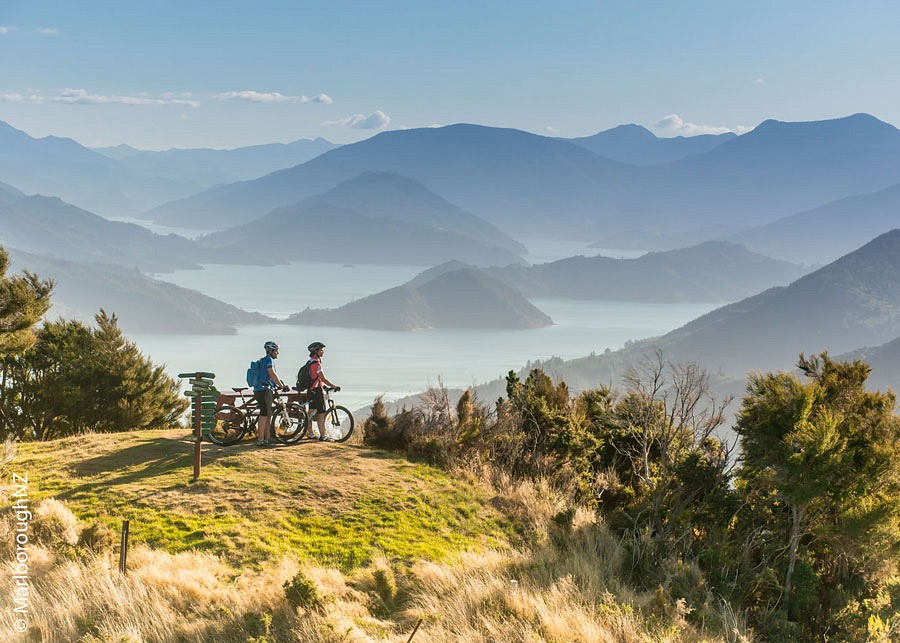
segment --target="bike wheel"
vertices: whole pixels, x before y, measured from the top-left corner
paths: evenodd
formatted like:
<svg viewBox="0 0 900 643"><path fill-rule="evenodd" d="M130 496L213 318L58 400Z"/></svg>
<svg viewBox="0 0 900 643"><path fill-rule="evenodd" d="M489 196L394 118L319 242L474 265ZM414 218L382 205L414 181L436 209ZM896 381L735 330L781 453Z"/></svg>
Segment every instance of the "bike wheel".
<svg viewBox="0 0 900 643"><path fill-rule="evenodd" d="M241 440L247 430L247 419L243 412L236 407L229 405L225 405L216 409L215 416L216 424L207 435L208 439L213 443L222 446L229 446Z"/></svg>
<svg viewBox="0 0 900 643"><path fill-rule="evenodd" d="M283 444L290 444L300 439L306 432L308 421L302 407L292 408L296 405L292 405L285 407L283 406L275 409L271 418L270 430L276 439Z"/></svg>
<svg viewBox="0 0 900 643"><path fill-rule="evenodd" d="M351 412L345 407L341 406L335 406L326 414L326 436L337 442L344 442L351 437L354 427L354 419Z"/></svg>

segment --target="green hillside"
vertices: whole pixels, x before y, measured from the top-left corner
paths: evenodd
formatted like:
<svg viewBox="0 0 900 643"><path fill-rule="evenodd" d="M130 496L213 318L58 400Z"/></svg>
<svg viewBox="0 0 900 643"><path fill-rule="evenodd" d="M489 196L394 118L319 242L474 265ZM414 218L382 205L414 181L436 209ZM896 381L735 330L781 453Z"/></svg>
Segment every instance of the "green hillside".
<svg viewBox="0 0 900 643"><path fill-rule="evenodd" d="M75 437L46 443L19 444L17 463L34 482L34 500L51 496L65 503L83 523L103 522L118 533L123 519L130 519L131 540L175 553L193 549L221 556L236 566L256 565L290 554L347 570L368 564L376 554L402 560L436 560L465 549L485 547L504 548L514 537L516 526L492 507L487 489L393 455L352 446L313 443L262 450L252 446L218 447L203 443L203 471L199 482L192 482L192 442L184 429Z"/></svg>

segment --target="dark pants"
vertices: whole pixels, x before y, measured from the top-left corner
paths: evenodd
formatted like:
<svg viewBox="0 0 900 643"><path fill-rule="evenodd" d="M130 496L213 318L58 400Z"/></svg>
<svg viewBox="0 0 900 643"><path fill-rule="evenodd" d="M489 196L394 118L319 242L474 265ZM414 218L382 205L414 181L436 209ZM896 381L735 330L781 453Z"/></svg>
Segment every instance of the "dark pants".
<svg viewBox="0 0 900 643"><path fill-rule="evenodd" d="M274 397L272 389L267 388L262 390L254 392L254 397L259 402L260 416L267 416L271 415L272 405L273 407Z"/></svg>
<svg viewBox="0 0 900 643"><path fill-rule="evenodd" d="M317 387L315 388L308 389L307 393L310 409L314 409L320 413L325 413L326 409L324 389L321 387Z"/></svg>

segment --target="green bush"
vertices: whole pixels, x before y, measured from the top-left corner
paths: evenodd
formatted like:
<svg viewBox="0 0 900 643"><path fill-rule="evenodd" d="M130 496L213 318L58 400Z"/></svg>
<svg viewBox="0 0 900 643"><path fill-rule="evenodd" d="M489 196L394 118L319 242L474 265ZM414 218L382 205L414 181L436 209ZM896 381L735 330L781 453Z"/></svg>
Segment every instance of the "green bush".
<svg viewBox="0 0 900 643"><path fill-rule="evenodd" d="M324 601L315 582L311 579L301 570L296 573L290 580L285 582L283 586L286 599L292 606L314 611L321 611L324 606Z"/></svg>

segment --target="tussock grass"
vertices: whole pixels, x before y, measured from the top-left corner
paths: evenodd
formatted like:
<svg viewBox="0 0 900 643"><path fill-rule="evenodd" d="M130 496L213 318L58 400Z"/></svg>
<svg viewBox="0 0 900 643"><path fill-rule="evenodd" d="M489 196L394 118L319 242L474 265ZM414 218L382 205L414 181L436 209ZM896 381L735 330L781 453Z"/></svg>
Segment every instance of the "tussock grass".
<svg viewBox="0 0 900 643"><path fill-rule="evenodd" d="M368 489L357 489L355 499L320 496L316 502L337 507L329 514L318 516L323 530L305 535L308 544L335 538L324 528L329 515L341 529L358 531L360 557L351 564L307 551L254 550L253 539L287 533L301 519L258 506L258 501L233 499L233 511L242 514L227 525L251 525L250 535L229 534L252 565L242 563L234 553L166 546L167 540L137 542L129 552L128 574L119 574L117 545L97 515L107 504L118 509L130 502L153 508L157 527L165 520L181 533L218 516L217 511L203 509L225 501L204 497L219 484L236 496L239 486L225 484L234 465L208 463L206 486L187 484L158 460L155 469L97 443L70 446L91 452L87 464L72 453L47 467L45 445L24 445L15 466L27 466L30 480L43 480L66 499L46 497L35 503L30 561L32 618L29 631L31 640L92 642L249 642L304 641L321 643L404 642L421 619L415 643L648 642L748 641L740 627L723 634L700 633L686 621L679 605L656 593L637 594L622 582L627 561L622 544L588 510L565 511L565 501L546 481L522 482L480 471L462 473L453 481L440 471L377 454L358 464L365 455L335 452L333 459L360 470L347 476L380 474ZM279 501L292 497L273 479L261 474L279 453L272 451L244 452L260 486L269 484ZM456 540L439 531L467 521L482 521L483 531L505 524L504 538L485 539L474 528ZM72 469L89 465L98 499L85 503ZM0 542L7 548L15 523L8 511L0 515ZM277 472L282 480L320 480L320 471ZM177 437L128 436L152 450ZM400 547L394 539L410 538L404 530L431 543L418 549ZM154 487L174 506L168 514L162 503L139 496ZM364 511L355 522L340 526L343 511ZM13 595L1 593L0 609L10 613ZM192 496L197 494L197 515L183 513ZM457 496L469 492L482 507L472 507ZM118 460L122 470L110 471L99 464ZM388 519L397 506L408 518ZM174 444L170 458L177 460L180 446ZM10 561L10 551L1 549L2 560ZM12 562L5 562L3 573L11 574ZM146 478L158 471L156 483ZM384 496L376 502L372 489Z"/></svg>
<svg viewBox="0 0 900 643"><path fill-rule="evenodd" d="M341 642L405 642L417 621L423 620L416 640L442 643L511 642L621 642L718 641L726 638L701 635L654 595L637 595L621 585L622 547L588 511L577 511L568 527L544 521L547 537L528 550L487 550L463 552L441 562L423 561L410 564L378 555L369 566L347 572L286 557L266 562L260 569L237 569L221 557L199 551L171 553L141 545L130 552L128 575L118 573L115 548L88 551L82 537L88 527L76 520L62 502L45 499L36 506L45 535L56 547L34 546L31 551L32 567L32 640L97 642L146 641L272 642L277 641ZM538 510L541 484L522 483L497 491L511 505L525 497L530 508ZM315 600L291 598L288 586L299 578L315 596ZM0 538L6 541L13 523L7 517L0 525ZM11 610L11 596L0 594L0 610ZM544 507L533 516L536 523L550 515ZM77 545L71 549L73 529Z"/></svg>

